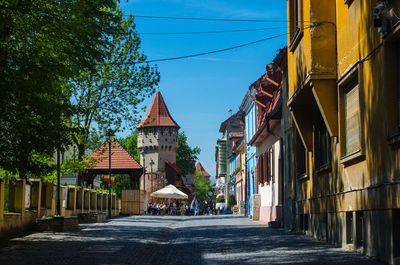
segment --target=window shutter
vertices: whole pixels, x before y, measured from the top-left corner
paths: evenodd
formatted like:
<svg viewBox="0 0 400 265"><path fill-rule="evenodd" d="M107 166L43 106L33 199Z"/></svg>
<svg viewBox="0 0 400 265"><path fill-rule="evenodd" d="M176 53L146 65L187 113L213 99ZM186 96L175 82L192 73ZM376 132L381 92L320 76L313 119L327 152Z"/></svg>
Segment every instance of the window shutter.
<svg viewBox="0 0 400 265"><path fill-rule="evenodd" d="M270 158L270 149L268 149L265 154L267 158L267 164L266 162L267 168L267 173L266 171L268 183L269 185L271 178L271 173Z"/></svg>
<svg viewBox="0 0 400 265"><path fill-rule="evenodd" d="M257 184L258 184L262 183L262 179L261 181L262 175L262 156L260 156L258 157L257 166Z"/></svg>
<svg viewBox="0 0 400 265"><path fill-rule="evenodd" d="M349 91L345 95L345 114L346 146L346 154L350 154L359 150L361 146L360 139L360 118L359 95L359 88L357 84L356 86Z"/></svg>
<svg viewBox="0 0 400 265"><path fill-rule="evenodd" d="M267 152L266 152L263 154L264 158L264 182L268 182L266 183L269 184L268 175L268 159Z"/></svg>
<svg viewBox="0 0 400 265"><path fill-rule="evenodd" d="M272 183L275 183L275 152L274 148L275 150L274 145L271 149L271 167Z"/></svg>

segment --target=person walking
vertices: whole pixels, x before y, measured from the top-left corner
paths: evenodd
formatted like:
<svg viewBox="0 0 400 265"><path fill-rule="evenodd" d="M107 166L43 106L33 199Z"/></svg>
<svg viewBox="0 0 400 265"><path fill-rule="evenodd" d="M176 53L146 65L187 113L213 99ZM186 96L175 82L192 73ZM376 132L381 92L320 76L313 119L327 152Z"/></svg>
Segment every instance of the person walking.
<svg viewBox="0 0 400 265"><path fill-rule="evenodd" d="M194 216L198 215L200 206L199 202L196 197L195 195L192 201L191 206L191 207L194 211Z"/></svg>

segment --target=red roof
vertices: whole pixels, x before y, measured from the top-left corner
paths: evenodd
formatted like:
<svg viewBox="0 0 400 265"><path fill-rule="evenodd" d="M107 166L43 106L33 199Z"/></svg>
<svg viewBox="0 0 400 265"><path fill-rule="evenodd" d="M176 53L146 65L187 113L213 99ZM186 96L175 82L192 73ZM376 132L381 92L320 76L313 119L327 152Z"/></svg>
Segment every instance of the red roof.
<svg viewBox="0 0 400 265"><path fill-rule="evenodd" d="M119 143L119 142L112 138L111 147L111 169L142 169L142 166L131 156L129 154ZM91 169L109 169L109 145L107 140L97 149L92 153L88 156L96 159L96 163Z"/></svg>
<svg viewBox="0 0 400 265"><path fill-rule="evenodd" d="M171 167L174 171L180 175L183 173L181 169L179 168L177 164L167 161L164 162Z"/></svg>
<svg viewBox="0 0 400 265"><path fill-rule="evenodd" d="M207 172L206 172L204 168L200 162L199 161L196 165L196 171L200 173L204 176L209 178L210 176L211 175Z"/></svg>
<svg viewBox="0 0 400 265"><path fill-rule="evenodd" d="M145 117L141 123L137 126L137 128L144 127L156 127L161 126L170 127L176 127L180 128L180 127L174 120L171 116L160 92L157 92L149 109Z"/></svg>

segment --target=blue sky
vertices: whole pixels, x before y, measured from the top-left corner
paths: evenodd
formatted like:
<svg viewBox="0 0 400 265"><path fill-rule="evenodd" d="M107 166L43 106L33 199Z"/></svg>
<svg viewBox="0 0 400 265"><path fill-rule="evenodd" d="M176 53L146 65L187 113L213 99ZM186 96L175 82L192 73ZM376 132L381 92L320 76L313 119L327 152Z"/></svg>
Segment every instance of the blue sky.
<svg viewBox="0 0 400 265"><path fill-rule="evenodd" d="M264 71L266 64L272 60L276 54L278 49L286 45L287 41L286 36L238 49L216 54L181 60L161 62L157 63L161 76L160 89L171 114L188 137L189 145L200 147L202 151L199 159L205 168L211 175L215 177L215 147L217 139L221 137L219 130L220 123L229 117L228 108L236 112L250 84L260 77ZM135 18L138 33L162 32L202 31L249 29L272 27L284 27L280 29L250 32L186 35L141 35L143 50L150 60L198 53L221 49L281 34L286 32L286 23L261 23L173 20ZM124 13L136 15L219 18L240 19L269 19L286 20L286 0L256 0L248 1L210 0L206 1L196 0L129 0L129 2L121 1ZM144 103L148 106L152 103L150 99Z"/></svg>

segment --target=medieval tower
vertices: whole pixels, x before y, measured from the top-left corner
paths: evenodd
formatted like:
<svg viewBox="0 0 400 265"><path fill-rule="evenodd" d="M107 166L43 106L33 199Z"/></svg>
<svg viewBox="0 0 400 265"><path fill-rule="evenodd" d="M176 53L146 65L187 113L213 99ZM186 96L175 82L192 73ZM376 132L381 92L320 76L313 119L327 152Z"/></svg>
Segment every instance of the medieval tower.
<svg viewBox="0 0 400 265"><path fill-rule="evenodd" d="M178 132L180 127L171 116L160 92L157 92L147 113L141 123L137 126L138 132L138 147L141 151L140 161L146 172L145 183L146 192L150 193L162 187L166 184L172 184L176 185L175 176L174 172L180 171L176 164L176 151L178 147ZM141 185L143 188L143 179Z"/></svg>

